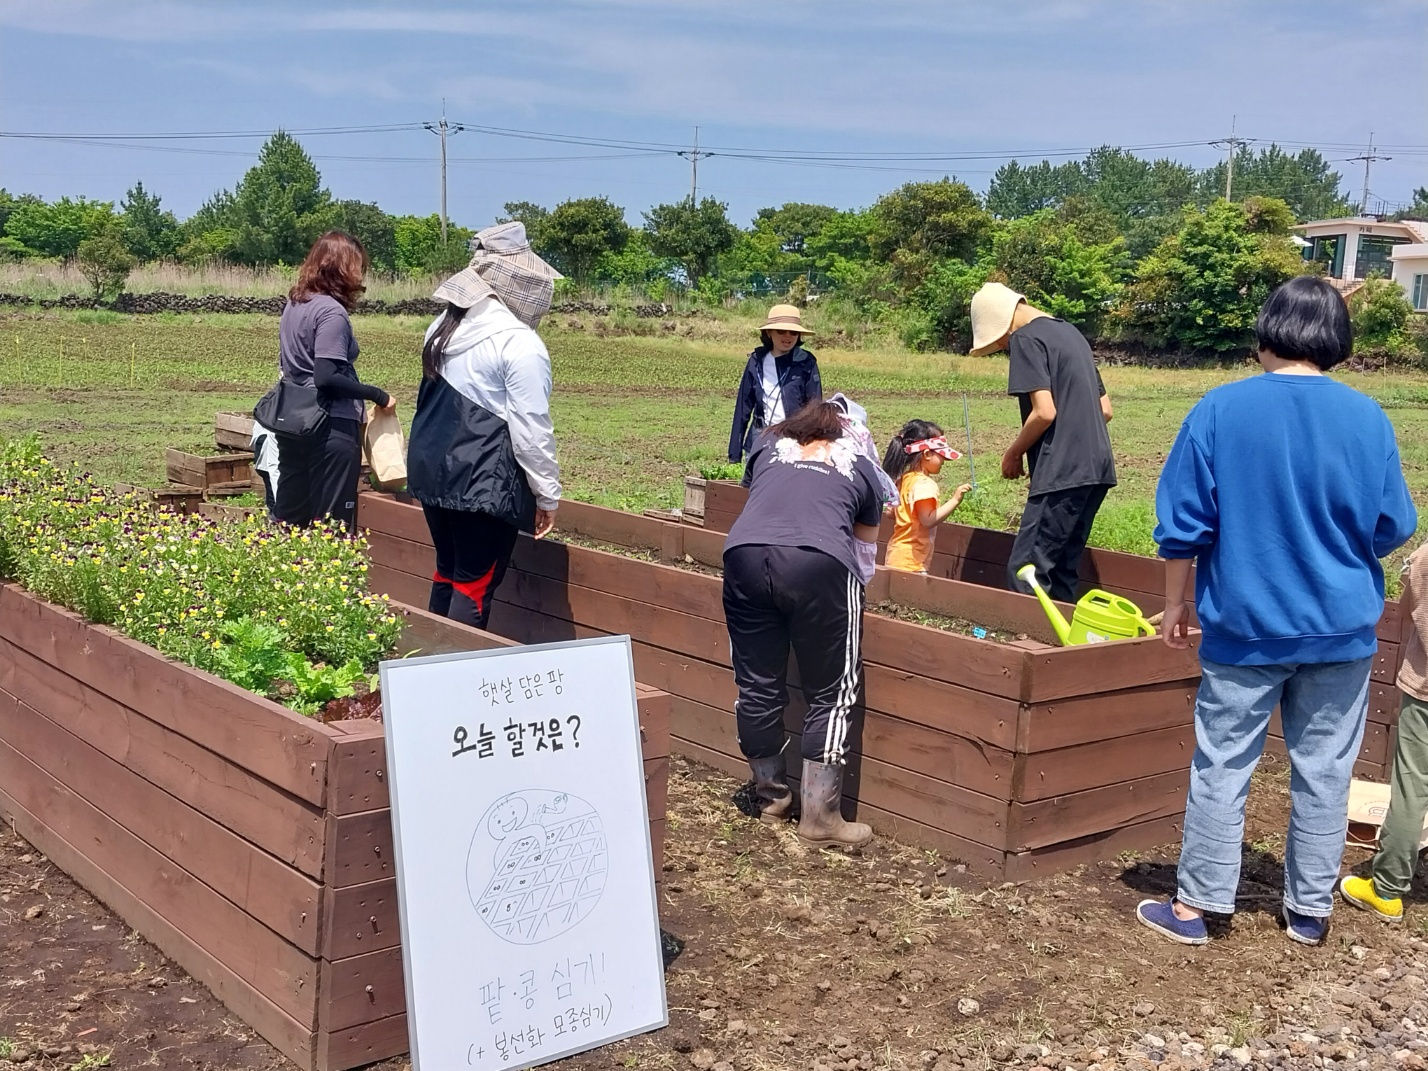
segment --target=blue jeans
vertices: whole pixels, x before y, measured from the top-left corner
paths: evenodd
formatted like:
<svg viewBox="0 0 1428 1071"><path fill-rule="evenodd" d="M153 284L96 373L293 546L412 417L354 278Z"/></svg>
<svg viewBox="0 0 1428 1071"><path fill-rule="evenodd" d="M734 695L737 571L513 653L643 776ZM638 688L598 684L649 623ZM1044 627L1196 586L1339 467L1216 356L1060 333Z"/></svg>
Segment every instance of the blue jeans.
<svg viewBox="0 0 1428 1071"><path fill-rule="evenodd" d="M1262 753L1272 712L1279 704L1291 766L1291 813L1285 855L1285 906L1300 915L1329 917L1345 844L1349 785L1364 731L1372 658L1340 663L1233 666L1204 661L1195 712L1197 746L1192 763L1176 896L1185 905L1226 915L1233 912L1240 871L1245 809L1251 775Z"/></svg>

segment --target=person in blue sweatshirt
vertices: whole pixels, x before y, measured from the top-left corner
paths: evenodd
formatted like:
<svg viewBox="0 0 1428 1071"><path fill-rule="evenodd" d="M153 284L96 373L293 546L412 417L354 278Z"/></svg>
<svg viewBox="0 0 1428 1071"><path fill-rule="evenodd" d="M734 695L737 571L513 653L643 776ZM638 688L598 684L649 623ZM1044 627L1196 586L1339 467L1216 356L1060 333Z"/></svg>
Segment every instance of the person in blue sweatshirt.
<svg viewBox="0 0 1428 1071"><path fill-rule="evenodd" d="M1345 844L1348 789L1364 729L1369 681L1385 590L1380 560L1403 544L1416 530L1416 512L1405 483L1392 425L1375 401L1324 374L1351 354L1352 330L1344 301L1328 281L1303 275L1272 292L1255 325L1263 374L1216 388L1193 408L1181 428L1157 485L1155 539L1167 564L1163 638L1172 649L1189 647L1187 590L1192 561L1198 564L1195 595L1202 674L1194 715L1197 746L1192 762L1176 894L1170 901L1145 900L1137 908L1138 919L1164 936L1187 945L1207 942L1204 913L1233 914L1240 867L1246 797L1273 711L1279 705L1292 768L1283 908L1287 937L1306 945L1323 942Z"/></svg>

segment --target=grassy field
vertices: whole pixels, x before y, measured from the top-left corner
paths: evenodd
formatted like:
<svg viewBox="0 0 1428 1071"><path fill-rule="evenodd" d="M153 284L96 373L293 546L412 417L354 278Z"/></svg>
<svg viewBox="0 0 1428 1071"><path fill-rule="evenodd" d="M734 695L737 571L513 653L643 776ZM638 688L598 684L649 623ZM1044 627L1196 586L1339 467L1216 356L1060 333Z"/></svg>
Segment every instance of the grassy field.
<svg viewBox="0 0 1428 1071"><path fill-rule="evenodd" d="M162 483L165 446L201 451L211 448L214 411L249 409L276 374L276 318L258 316L124 316L109 312L0 314L0 417L5 435L39 431L53 457L81 462L102 478ZM555 365L554 415L568 494L576 498L628 509L680 505L683 477L725 457L734 390L755 333L738 317L654 325L653 337L615 337L596 333L591 318L554 316L542 327ZM1017 405L1005 395L1006 360L918 354L874 345L856 350L817 349L826 391L843 390L868 407L877 438L884 440L907 418L939 421L960 451L965 449L961 396L968 399L977 487L956 516L966 522L1001 528L1014 527L1026 488L999 478L999 455L1016 433ZM1095 545L1152 554L1153 491L1164 456L1188 408L1210 387L1252 372L1246 368L1187 371L1105 368L1102 373L1117 413L1111 427L1121 477L1092 533ZM409 419L419 377L419 350L424 318L357 317L361 375L394 393L402 415ZM1408 480L1420 502L1428 503L1428 375L1347 373L1344 380L1379 399L1396 425ZM966 458L943 469L944 491L971 476Z"/></svg>

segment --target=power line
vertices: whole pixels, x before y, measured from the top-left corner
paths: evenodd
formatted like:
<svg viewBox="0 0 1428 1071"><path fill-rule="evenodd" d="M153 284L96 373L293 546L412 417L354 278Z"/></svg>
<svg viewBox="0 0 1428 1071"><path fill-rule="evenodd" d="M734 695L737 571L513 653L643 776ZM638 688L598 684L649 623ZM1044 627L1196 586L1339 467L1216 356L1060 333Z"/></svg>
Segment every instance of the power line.
<svg viewBox="0 0 1428 1071"><path fill-rule="evenodd" d="M1232 129L1230 137L1209 143L1215 147L1225 147L1227 151L1227 163L1225 197L1226 201L1232 201L1232 192L1234 157L1240 147L1246 147L1250 144L1250 140L1236 137L1235 132L1237 121L1237 116L1232 116Z"/></svg>
<svg viewBox="0 0 1428 1071"><path fill-rule="evenodd" d="M438 124L422 123L423 128L439 135L440 139L440 219L442 244L445 246L447 239L448 219L447 212L447 140L449 135L453 136L465 129L461 124L448 124L445 108L445 100L443 99L441 117Z"/></svg>
<svg viewBox="0 0 1428 1071"><path fill-rule="evenodd" d="M694 130L694 141L692 150L678 152L677 155L687 158L691 164L691 206L697 205L697 173L699 160L713 156L711 152L701 152L699 145L699 126L695 125Z"/></svg>

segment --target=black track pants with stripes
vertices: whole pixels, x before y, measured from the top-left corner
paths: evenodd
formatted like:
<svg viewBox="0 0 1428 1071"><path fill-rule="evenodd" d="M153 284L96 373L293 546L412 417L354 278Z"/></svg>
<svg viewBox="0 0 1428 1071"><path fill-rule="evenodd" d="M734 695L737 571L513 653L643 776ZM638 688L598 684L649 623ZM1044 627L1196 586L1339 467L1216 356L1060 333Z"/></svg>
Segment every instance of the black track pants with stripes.
<svg viewBox="0 0 1428 1071"><path fill-rule="evenodd" d="M763 758L778 754L784 746L790 648L795 656L807 708L802 731L802 758L825 763L843 762L854 708L860 697L862 670L860 653L864 587L836 558L812 549L763 545L730 547L724 556L723 602L738 693L736 708L739 745L747 758Z"/></svg>

